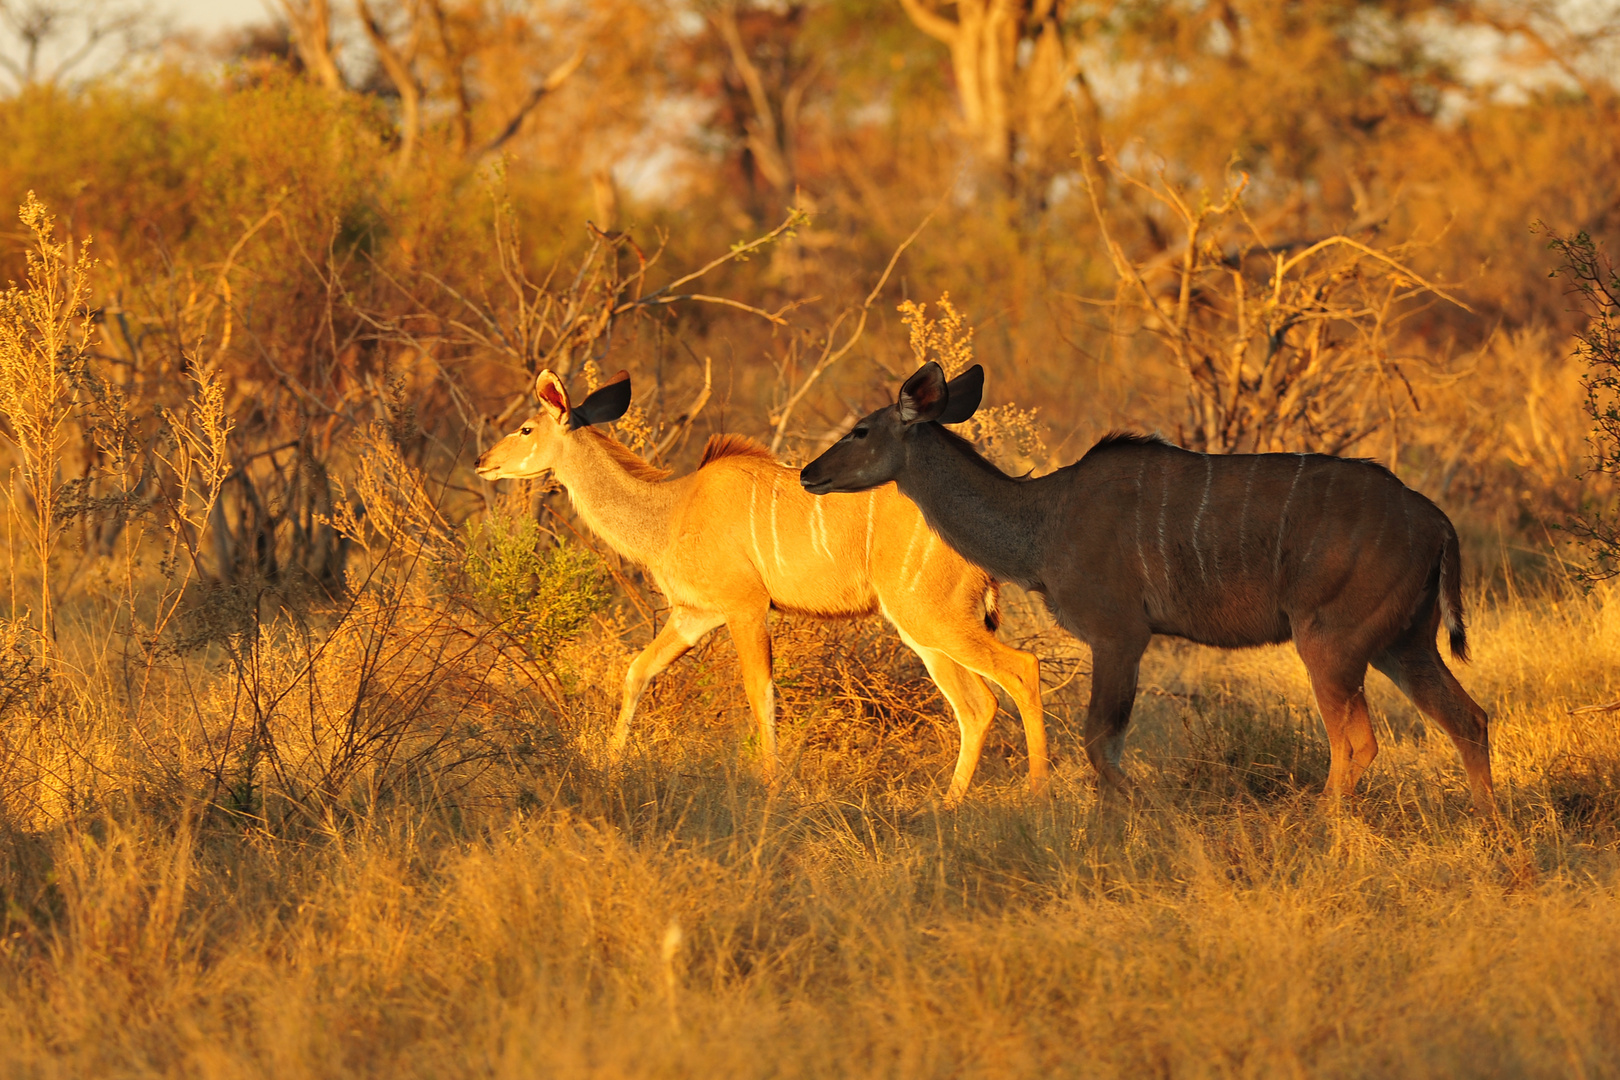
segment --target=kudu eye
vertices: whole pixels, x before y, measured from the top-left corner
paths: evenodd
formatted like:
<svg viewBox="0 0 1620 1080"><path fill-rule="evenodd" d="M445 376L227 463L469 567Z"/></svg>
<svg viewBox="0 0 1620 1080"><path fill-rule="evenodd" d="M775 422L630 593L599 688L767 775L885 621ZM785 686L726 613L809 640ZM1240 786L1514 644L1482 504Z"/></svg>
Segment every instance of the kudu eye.
<svg viewBox="0 0 1620 1080"><path fill-rule="evenodd" d="M865 439L869 433L869 429L864 427L857 427L851 431L850 436L855 439Z"/></svg>
<svg viewBox="0 0 1620 1080"><path fill-rule="evenodd" d="M520 429L519 434L525 436L531 435L534 430L532 426L525 426Z"/></svg>

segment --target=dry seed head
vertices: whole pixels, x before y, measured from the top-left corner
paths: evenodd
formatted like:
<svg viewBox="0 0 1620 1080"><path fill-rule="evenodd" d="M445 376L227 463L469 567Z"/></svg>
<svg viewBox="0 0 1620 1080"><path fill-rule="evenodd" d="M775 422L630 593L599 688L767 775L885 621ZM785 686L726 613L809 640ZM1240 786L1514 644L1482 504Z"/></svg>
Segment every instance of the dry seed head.
<svg viewBox="0 0 1620 1080"><path fill-rule="evenodd" d="M641 454L654 442L655 431L645 411L638 405L631 405L614 425L614 429L621 442L634 453Z"/></svg>
<svg viewBox="0 0 1620 1080"><path fill-rule="evenodd" d="M979 446L988 458L1004 471L1015 475L1027 473L1040 466L1048 455L1036 408L1024 409L1010 403L1001 406L981 407L963 427L967 429L964 433Z"/></svg>
<svg viewBox="0 0 1620 1080"><path fill-rule="evenodd" d="M1027 473L1043 462L1047 452L1035 408L1023 409L1010 404L981 408L962 428L963 434L979 445L988 458L1004 470L1014 473ZM898 305L902 320L910 329L910 343L919 364L931 359L939 362L949 377L953 377L974 363L973 329L952 303L948 293L942 293L938 302L938 318L929 318L926 304L907 300Z"/></svg>
<svg viewBox="0 0 1620 1080"><path fill-rule="evenodd" d="M947 293L941 294L938 304L939 314L937 318L928 318L926 304L906 300L898 306L902 323L910 328L910 345L919 364L931 359L940 363L948 376L953 377L974 363L973 327L965 325L965 317L955 309Z"/></svg>

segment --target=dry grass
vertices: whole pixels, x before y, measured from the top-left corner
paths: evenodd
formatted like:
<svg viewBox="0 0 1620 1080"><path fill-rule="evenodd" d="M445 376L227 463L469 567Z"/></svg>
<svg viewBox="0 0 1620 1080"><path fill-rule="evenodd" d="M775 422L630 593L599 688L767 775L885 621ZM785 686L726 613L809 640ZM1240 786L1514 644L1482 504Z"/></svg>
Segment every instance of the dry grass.
<svg viewBox="0 0 1620 1080"><path fill-rule="evenodd" d="M1474 821L1454 751L1381 682L1372 688L1384 750L1356 804L1334 814L1317 803L1326 756L1297 659L1284 649L1229 654L1166 644L1151 650L1129 763L1151 798L1135 808L1100 803L1074 735L1087 678L1015 599L1013 632L1042 642L1060 767L1049 799L1025 796L1016 725L1004 721L967 806L952 814L937 807L955 741L922 669L880 625L785 624L779 636L785 740L794 778L776 794L758 784L729 642L709 642L651 692L622 772L598 767L625 645L612 618L577 648L560 706L507 680L483 698L527 726L545 753L508 753L455 791L348 795L345 812L254 820L195 803L196 784L157 779L142 743L222 724L231 680L201 661L186 669L200 702L133 736L115 721L119 696L88 663L4 721L90 769L79 812L48 815L13 768L3 826L6 929L0 955L0 1071L12 1076L595 1075L1615 1075L1620 1055L1620 744L1612 714L1568 714L1569 707L1615 697L1620 593L1476 599L1476 661L1464 679L1494 716L1503 826ZM424 704L417 720L452 727Z"/></svg>

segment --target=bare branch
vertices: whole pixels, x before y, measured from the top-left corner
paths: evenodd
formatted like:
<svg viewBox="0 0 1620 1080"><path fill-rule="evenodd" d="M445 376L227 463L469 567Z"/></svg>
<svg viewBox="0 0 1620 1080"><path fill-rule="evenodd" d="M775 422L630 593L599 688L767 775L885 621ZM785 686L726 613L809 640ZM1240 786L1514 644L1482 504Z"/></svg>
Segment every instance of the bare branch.
<svg viewBox="0 0 1620 1080"><path fill-rule="evenodd" d="M922 0L901 0L901 5L912 22L923 32L949 46L955 46L960 36L960 29L957 23L943 17L930 7L925 6Z"/></svg>
<svg viewBox="0 0 1620 1080"><path fill-rule="evenodd" d="M754 115L747 123L749 147L760 170L775 189L784 190L792 184L792 173L761 74L750 58L737 26L734 9L728 6L721 9L713 20L728 48L732 61L747 90Z"/></svg>
<svg viewBox="0 0 1620 1080"><path fill-rule="evenodd" d="M305 68L316 81L331 90L338 91L345 89L344 81L333 54L331 43L331 12L329 0L277 0L288 22L295 44Z"/></svg>
<svg viewBox="0 0 1620 1080"><path fill-rule="evenodd" d="M569 58L555 68L533 89L528 97L497 135L478 150L474 157L483 157L497 150L517 134L527 117L543 99L563 84L582 64L586 55L585 45L581 43Z"/></svg>
<svg viewBox="0 0 1620 1080"><path fill-rule="evenodd" d="M400 126L401 143L394 165L396 175L404 173L409 167L420 126L420 108L422 89L412 70L419 44L421 27L420 14L414 3L407 9L411 27L403 48L396 49L388 39L366 0L354 0L361 24L386 73L400 96L401 112Z"/></svg>
<svg viewBox="0 0 1620 1080"><path fill-rule="evenodd" d="M712 390L712 365L710 356L705 356L703 361L704 367L704 381L703 386L691 405L672 422L669 429L652 450L652 460L661 460L673 446L677 440L689 427L710 399Z"/></svg>
<svg viewBox="0 0 1620 1080"><path fill-rule="evenodd" d="M1475 313L1469 305L1432 283L1388 255L1343 235L1336 235L1316 242L1279 266L1279 274L1285 274L1309 256L1335 245L1347 246L1369 257L1381 262L1420 285L1424 290L1442 298L1471 314Z"/></svg>
<svg viewBox="0 0 1620 1080"><path fill-rule="evenodd" d="M846 355L861 338L868 320L871 307L888 281L900 257L920 235L939 211L937 204L893 252L884 270L861 306L857 324L845 342L834 351L833 346L838 328L849 313L841 313L828 332L822 355L816 364L774 417L773 435L770 447L773 454L778 452L784 439L787 425L797 405L822 375Z"/></svg>

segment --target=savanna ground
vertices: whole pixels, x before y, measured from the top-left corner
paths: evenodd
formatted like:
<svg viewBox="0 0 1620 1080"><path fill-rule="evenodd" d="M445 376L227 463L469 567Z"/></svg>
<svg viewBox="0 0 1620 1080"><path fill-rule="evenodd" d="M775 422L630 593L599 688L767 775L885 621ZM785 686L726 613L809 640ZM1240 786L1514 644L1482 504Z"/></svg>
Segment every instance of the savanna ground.
<svg viewBox="0 0 1620 1080"><path fill-rule="evenodd" d="M1158 643L1149 655L1129 766L1146 791L1134 807L1101 800L1076 738L1085 684L1083 661L1047 665L1057 776L1048 796L1028 796L1017 724L1003 714L970 800L953 812L936 802L954 759L954 731L921 667L878 623L781 625L779 662L788 781L772 793L739 747L751 725L726 641L713 641L651 693L623 769L607 772L601 754L622 657L611 634L575 647L577 683L557 710L484 664L415 678L483 682L475 703L426 702L453 731L444 752L487 760L457 791L408 793L364 785L322 812L258 817L193 798L185 775L231 720L227 689L203 675L164 688L141 729L120 722L115 659L86 631L27 736L57 767L25 790L10 767L0 1053L7 1075L1203 1075L1608 1076L1620 1058L1620 744L1611 715L1569 710L1616 693L1620 598L1609 592L1474 595L1476 659L1464 679L1493 716L1501 824L1474 819L1454 751L1382 680L1370 686L1383 750L1360 798L1337 812L1318 801L1327 755L1299 661L1284 648L1232 654ZM48 790L75 773L99 792L93 811L23 819L18 795ZM294 747L309 714L298 706L265 733ZM261 668L296 668L298 645L265 643ZM1012 637L1037 630L1038 620L1014 616ZM1037 638L1046 655L1068 654L1048 633ZM385 631L378 652L404 646Z"/></svg>
<svg viewBox="0 0 1620 1080"><path fill-rule="evenodd" d="M0 205L23 210L0 240L0 465L5 469L0 664L0 1074L8 1076L601 1075L1616 1076L1620 1051L1620 590L1604 576L1620 566L1620 283L1602 255L1620 245L1620 94L1612 78L1616 26L1603 4L1031 0L997 23L978 0L636 0L283 2L280 20L211 43L160 34L116 1L0 6ZM964 431L1009 472L1057 468L1113 427L1155 430L1205 451L1312 450L1377 458L1451 514L1463 536L1473 664L1453 668L1490 715L1500 821L1473 815L1455 750L1378 674L1368 680L1381 753L1353 801L1322 804L1328 751L1299 660L1286 648L1223 653L1161 640L1148 651L1126 764L1143 789L1133 803L1101 798L1079 743L1090 658L1026 595L1005 592L1003 638L1040 654L1057 774L1047 794L1029 795L1021 733L1004 709L965 805L941 808L957 733L924 669L881 621L774 623L784 780L764 785L730 640L713 636L654 684L617 766L604 753L626 660L664 618L657 591L592 537L549 484L483 484L470 462L524 416L536 371L551 367L579 394L620 366L633 374L637 403L611 433L660 466L692 468L708 433L740 431L803 463L926 358L988 367L987 406ZM75 73L81 34L130 63Z"/></svg>

